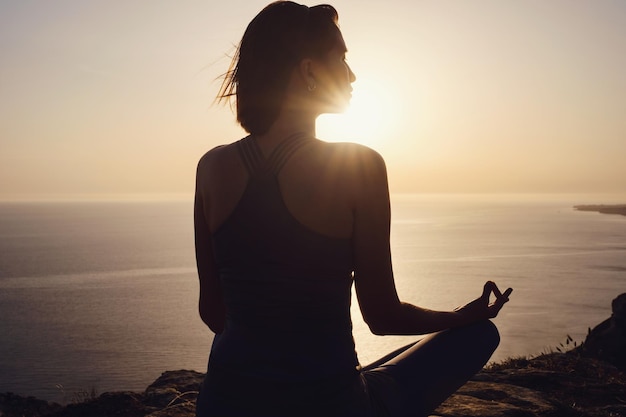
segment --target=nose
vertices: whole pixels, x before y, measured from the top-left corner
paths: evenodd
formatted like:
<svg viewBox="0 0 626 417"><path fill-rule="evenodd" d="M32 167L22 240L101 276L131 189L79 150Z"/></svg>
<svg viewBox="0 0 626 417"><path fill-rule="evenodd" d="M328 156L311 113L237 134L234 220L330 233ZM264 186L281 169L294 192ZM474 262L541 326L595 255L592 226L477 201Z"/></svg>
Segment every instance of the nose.
<svg viewBox="0 0 626 417"><path fill-rule="evenodd" d="M350 83L354 83L356 81L356 77L351 68L348 64L347 66L348 72L348 76Z"/></svg>

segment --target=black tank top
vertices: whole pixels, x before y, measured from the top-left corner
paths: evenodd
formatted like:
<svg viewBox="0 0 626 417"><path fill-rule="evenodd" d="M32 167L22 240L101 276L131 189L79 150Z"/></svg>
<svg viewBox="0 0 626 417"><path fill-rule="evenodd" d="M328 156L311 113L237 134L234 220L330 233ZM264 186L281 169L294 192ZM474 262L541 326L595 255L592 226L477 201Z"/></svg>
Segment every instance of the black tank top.
<svg viewBox="0 0 626 417"><path fill-rule="evenodd" d="M235 143L249 175L248 184L236 208L212 236L215 256L227 312L226 324L223 333L215 337L208 369L219 369L221 375L236 377L240 388L254 381L282 382L341 381L354 376L358 364L352 334L350 309L353 261L351 240L325 236L308 228L295 219L284 204L277 178L278 173L292 154L313 141L311 137L296 135L280 143L268 158L264 158L254 138L249 136Z"/></svg>

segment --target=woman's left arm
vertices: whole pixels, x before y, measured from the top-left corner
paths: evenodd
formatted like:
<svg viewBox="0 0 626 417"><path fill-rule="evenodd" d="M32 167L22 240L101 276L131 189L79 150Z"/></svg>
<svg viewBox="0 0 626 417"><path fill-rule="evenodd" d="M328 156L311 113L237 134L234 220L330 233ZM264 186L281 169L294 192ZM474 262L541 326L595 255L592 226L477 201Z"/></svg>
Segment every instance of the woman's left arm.
<svg viewBox="0 0 626 417"><path fill-rule="evenodd" d="M218 274L215 263L211 235L207 219L207 215L209 211L209 206L203 185L204 181L203 166L206 162L206 157L199 162L196 177L196 187L194 205L194 224L196 261L200 284L199 309L200 316L203 321L214 333L218 334L222 332L224 328L226 313Z"/></svg>

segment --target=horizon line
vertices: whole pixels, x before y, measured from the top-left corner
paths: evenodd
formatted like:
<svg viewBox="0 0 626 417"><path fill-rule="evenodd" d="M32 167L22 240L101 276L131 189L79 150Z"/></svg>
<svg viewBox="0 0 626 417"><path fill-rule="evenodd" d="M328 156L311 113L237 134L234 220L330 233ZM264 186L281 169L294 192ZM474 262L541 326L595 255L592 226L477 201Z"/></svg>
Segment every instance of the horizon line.
<svg viewBox="0 0 626 417"><path fill-rule="evenodd" d="M85 202L176 202L193 201L194 193L139 193L66 193L52 194L48 193L28 194L14 194L0 195L0 203L67 203L74 202L78 203ZM621 199L626 204L626 192L572 192L568 191L558 192L539 191L531 192L524 191L520 192L485 191L477 192L466 191L458 192L451 191L429 192L403 192L390 192L391 198L423 197L432 196L459 198L463 197L470 198L490 197L531 199L536 198L547 198L551 196L555 198L562 198L566 197L583 199L592 198L604 198L614 202Z"/></svg>

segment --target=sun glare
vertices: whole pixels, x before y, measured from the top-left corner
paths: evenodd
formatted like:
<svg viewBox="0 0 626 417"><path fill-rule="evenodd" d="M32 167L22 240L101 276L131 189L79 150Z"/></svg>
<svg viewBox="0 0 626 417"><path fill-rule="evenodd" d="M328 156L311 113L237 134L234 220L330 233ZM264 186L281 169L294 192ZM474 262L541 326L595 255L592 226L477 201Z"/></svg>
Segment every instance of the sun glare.
<svg viewBox="0 0 626 417"><path fill-rule="evenodd" d="M383 139L393 123L393 103L383 85L379 83L357 80L354 84L353 96L349 107L344 113L323 115L319 117L317 125L317 135L320 139L332 142L355 142L377 148L377 143Z"/></svg>

